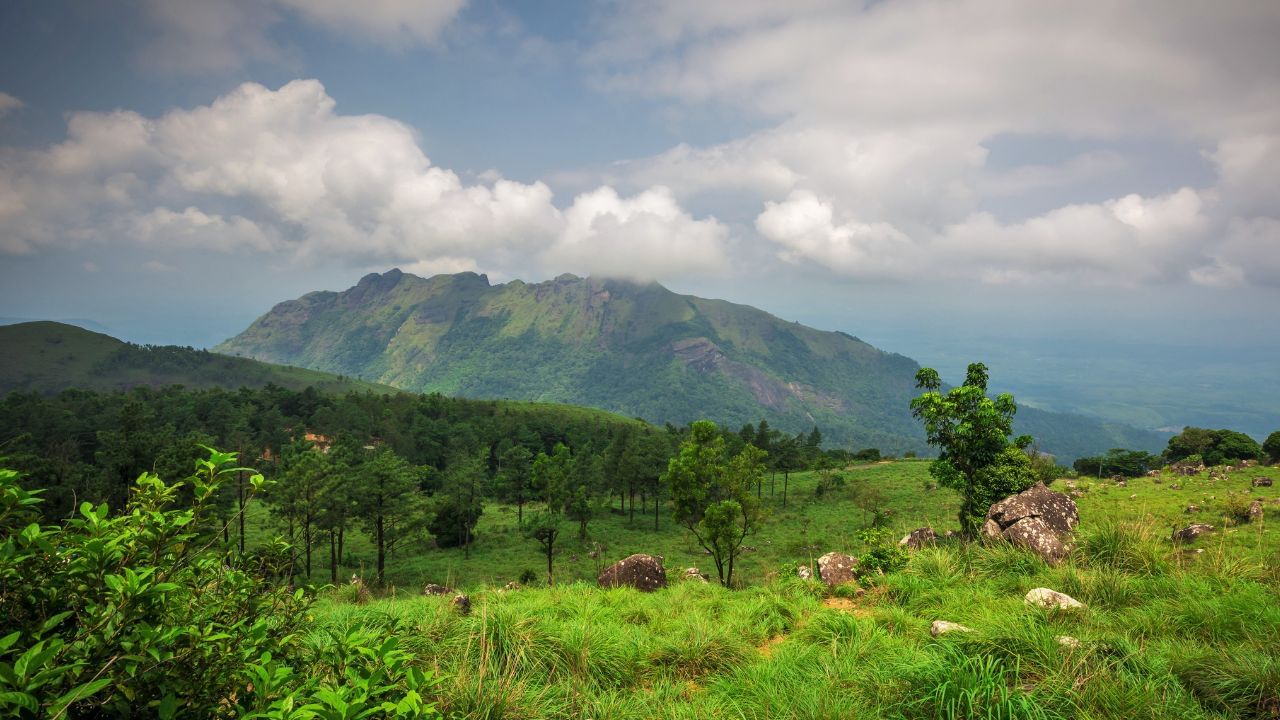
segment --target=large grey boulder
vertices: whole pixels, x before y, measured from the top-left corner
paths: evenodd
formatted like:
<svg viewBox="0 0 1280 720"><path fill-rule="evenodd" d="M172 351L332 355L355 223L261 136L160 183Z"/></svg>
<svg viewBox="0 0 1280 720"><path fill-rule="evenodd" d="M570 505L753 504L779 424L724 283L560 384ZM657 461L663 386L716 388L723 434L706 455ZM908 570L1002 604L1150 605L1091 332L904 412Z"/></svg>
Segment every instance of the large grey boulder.
<svg viewBox="0 0 1280 720"><path fill-rule="evenodd" d="M846 554L835 552L830 552L817 559L818 576L821 580L831 587L855 581L857 577L856 568L858 559Z"/></svg>
<svg viewBox="0 0 1280 720"><path fill-rule="evenodd" d="M634 554L604 569L598 577L598 584L604 588L626 586L647 592L651 592L667 586L667 580L662 557L645 554Z"/></svg>
<svg viewBox="0 0 1280 720"><path fill-rule="evenodd" d="M1079 521L1079 513L1075 502L1067 495L1050 490L1042 483L1037 483L1027 490L1004 499L990 507L982 528L982 534L989 539L1002 539L1034 551L1051 564L1057 564L1066 557L1070 549L1068 543L1071 534Z"/></svg>

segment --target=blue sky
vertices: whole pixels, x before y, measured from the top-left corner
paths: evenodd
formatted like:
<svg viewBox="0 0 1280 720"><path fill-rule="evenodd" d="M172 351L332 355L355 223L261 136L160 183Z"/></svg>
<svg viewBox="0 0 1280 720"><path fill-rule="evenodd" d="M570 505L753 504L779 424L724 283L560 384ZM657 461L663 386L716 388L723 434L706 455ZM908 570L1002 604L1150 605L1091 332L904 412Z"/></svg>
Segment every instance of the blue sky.
<svg viewBox="0 0 1280 720"><path fill-rule="evenodd" d="M418 274L474 269L494 279L541 279L565 272L656 279L677 290L749 303L820 327L842 329L929 363L930 348L974 346L974 352L1045 338L1102 338L1203 347L1225 342L1274 354L1280 340L1280 49L1280 5L1264 2L1006 2L1002 0L889 0L863 5L832 0L585 3L442 0L139 0L93 3L16 0L0 5L0 317L90 317L128 340L210 345L236 332L276 302L316 289L342 289L367 272L398 266Z"/></svg>

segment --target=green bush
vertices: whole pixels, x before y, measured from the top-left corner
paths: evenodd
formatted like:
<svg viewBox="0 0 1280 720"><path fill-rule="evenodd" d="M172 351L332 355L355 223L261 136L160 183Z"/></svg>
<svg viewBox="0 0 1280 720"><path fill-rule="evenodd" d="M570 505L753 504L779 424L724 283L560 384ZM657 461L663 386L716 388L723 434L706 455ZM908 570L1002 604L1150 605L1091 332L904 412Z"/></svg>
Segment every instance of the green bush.
<svg viewBox="0 0 1280 720"><path fill-rule="evenodd" d="M271 579L283 576L293 553L284 545L254 556L236 556L222 540L224 520L214 518L210 504L224 477L236 473L235 454L210 451L190 480L193 502L190 508L172 508L184 483L167 484L152 473L139 476L127 508L113 516L106 505L81 504L78 515L61 526L39 525L39 497L19 486L17 473L0 469L0 712L9 717L259 717L268 718L355 717L368 710L392 717L433 717L434 711L420 694L432 685L431 675L411 666L413 656L397 649L395 640L355 634L320 651L300 641L312 598ZM255 494L267 484L255 473L250 485Z"/></svg>

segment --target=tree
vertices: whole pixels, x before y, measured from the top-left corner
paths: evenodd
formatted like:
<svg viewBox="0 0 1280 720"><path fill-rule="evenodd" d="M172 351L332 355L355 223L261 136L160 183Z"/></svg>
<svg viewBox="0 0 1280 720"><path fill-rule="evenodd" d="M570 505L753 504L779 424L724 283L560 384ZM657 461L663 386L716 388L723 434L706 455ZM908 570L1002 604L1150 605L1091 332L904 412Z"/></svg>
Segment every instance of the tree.
<svg viewBox="0 0 1280 720"><path fill-rule="evenodd" d="M1022 450L1031 442L1031 437L1021 436L1010 442L1016 405L1012 394L1002 393L993 400L987 395L988 373L985 364L969 364L964 384L942 394L939 374L931 368L923 368L916 373L917 387L926 391L911 401L912 414L923 422L928 443L940 447L939 457L930 465L930 473L941 486L960 491L962 498L959 519L962 530L968 536L974 536L990 504L1010 494L1026 489L1034 482L1030 461Z"/></svg>
<svg viewBox="0 0 1280 720"><path fill-rule="evenodd" d="M740 555L743 540L758 529L761 518L759 500L753 496L752 487L763 477L765 453L749 444L734 458L725 458L725 442L713 422L702 420L692 424L689 438L681 445L678 455L670 460L664 479L671 489L673 515L676 521L690 531L701 546L712 555L721 584L727 586L732 583L735 560Z"/></svg>
<svg viewBox="0 0 1280 720"><path fill-rule="evenodd" d="M500 455L500 467L497 477L498 498L517 505L518 525L523 526L523 505L532 498L533 489L531 485L531 468L533 455L524 445L513 445Z"/></svg>
<svg viewBox="0 0 1280 720"><path fill-rule="evenodd" d="M429 525L439 547L463 547L467 559L475 527L484 510L482 494L480 488L484 480L487 454L483 452L467 453L454 457L444 474L443 488L434 498L434 516Z"/></svg>
<svg viewBox="0 0 1280 720"><path fill-rule="evenodd" d="M554 547L561 531L561 521L560 514L549 509L532 514L529 521L524 528L524 532L527 537L537 540L541 546L547 562L547 585L554 585L553 561Z"/></svg>
<svg viewBox="0 0 1280 720"><path fill-rule="evenodd" d="M391 539L389 531L398 522L410 519L422 513L414 468L386 447L378 450L372 459L360 466L364 491L359 499L358 514L376 548L376 582L380 587L385 585L385 561L388 543Z"/></svg>
<svg viewBox="0 0 1280 720"><path fill-rule="evenodd" d="M1170 438L1164 454L1167 461L1174 462L1196 455L1200 456L1206 465L1220 465L1234 460L1257 459L1262 455L1262 448L1249 436L1239 432L1226 429L1215 430L1193 427L1185 427L1182 433Z"/></svg>
<svg viewBox="0 0 1280 720"><path fill-rule="evenodd" d="M1263 443L1262 449L1265 454L1268 461L1272 463L1280 463L1280 429L1270 434Z"/></svg>

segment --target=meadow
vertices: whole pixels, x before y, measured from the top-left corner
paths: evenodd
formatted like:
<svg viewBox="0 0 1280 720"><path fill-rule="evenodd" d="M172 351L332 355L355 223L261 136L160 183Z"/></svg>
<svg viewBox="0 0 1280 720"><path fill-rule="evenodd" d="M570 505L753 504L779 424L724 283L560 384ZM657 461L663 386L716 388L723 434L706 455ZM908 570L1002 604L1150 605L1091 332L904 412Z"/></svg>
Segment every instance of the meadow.
<svg viewBox="0 0 1280 720"><path fill-rule="evenodd" d="M815 498L816 474L793 475L786 510L777 504L747 557L741 590L675 578L679 568L700 563L702 554L664 516L657 534L614 514L591 524L592 536L607 546L607 560L642 551L665 555L671 586L652 594L594 587L595 561L569 542L557 560L557 585L502 589L522 568L539 568L536 546L515 533L513 513L490 507L468 560L459 549L397 556L392 574L401 583L393 595L356 605L350 585L330 590L316 603L309 642L324 645L357 628L396 638L439 678L432 697L445 716L463 718L1177 718L1280 717L1280 542L1264 523L1238 523L1230 518L1243 499L1262 499L1268 515L1280 511L1280 487L1251 488L1253 477L1280 478L1276 468L1249 468L1218 479L1202 476L1132 479L1123 488L1108 480L1059 480L1077 486L1082 519L1072 557L1057 568L1011 546L945 542L913 552L905 569L834 590L793 575L795 565L830 549L860 553L855 531L871 520L863 506L887 507L896 532L930 523L940 531L953 526L954 496L945 490L927 490L927 462L901 461L847 469L844 486ZM1067 593L1088 606L1080 611L1047 611L1025 605L1023 595L1038 586ZM418 596L415 581L448 581L470 594L472 613L463 616L443 597ZM1171 544L1169 531L1193 521L1214 524L1217 530L1184 547ZM929 628L934 620L958 622L972 630L933 637Z"/></svg>

